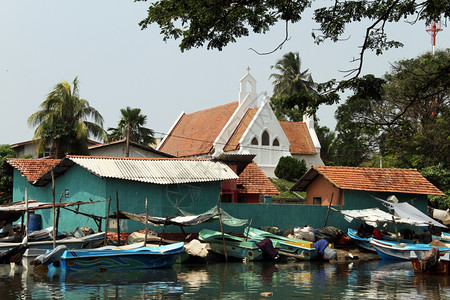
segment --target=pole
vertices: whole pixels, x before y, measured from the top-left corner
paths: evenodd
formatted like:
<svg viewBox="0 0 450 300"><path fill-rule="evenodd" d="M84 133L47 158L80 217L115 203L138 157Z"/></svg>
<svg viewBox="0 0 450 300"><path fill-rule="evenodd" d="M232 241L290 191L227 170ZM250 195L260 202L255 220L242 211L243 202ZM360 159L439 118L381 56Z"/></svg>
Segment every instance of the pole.
<svg viewBox="0 0 450 300"><path fill-rule="evenodd" d="M109 197L107 212L105 228L105 232L104 243L105 247L107 244L107 236L109 228L109 219L110 211L111 197Z"/></svg>
<svg viewBox="0 0 450 300"><path fill-rule="evenodd" d="M116 213L117 227L117 232L118 238L117 236L118 242L119 247L121 245L120 236L120 226L119 209L119 203L118 190L116 190L116 207L117 215Z"/></svg>
<svg viewBox="0 0 450 300"><path fill-rule="evenodd" d="M25 199L26 213L27 217L26 215L25 233L25 236L28 236L29 219L28 202L28 191L26 187L25 192ZM26 240L26 246L28 243L28 237Z"/></svg>
<svg viewBox="0 0 450 300"><path fill-rule="evenodd" d="M399 235L396 222L395 223L395 219L393 215L392 218L394 225L396 234L397 242L400 243L399 239Z"/></svg>
<svg viewBox="0 0 450 300"><path fill-rule="evenodd" d="M55 200L55 185L54 172L54 168L53 166L51 170L52 188L52 202L53 220L52 224L53 226L53 249L55 248L56 244L56 219Z"/></svg>
<svg viewBox="0 0 450 300"><path fill-rule="evenodd" d="M144 246L146 246L147 242L148 226L148 199L147 196L145 200L146 216L145 229Z"/></svg>
<svg viewBox="0 0 450 300"><path fill-rule="evenodd" d="M219 215L220 227L221 227L222 237L224 252L226 262L228 262L228 258L227 253L225 240L224 233L223 224L222 220L221 213L219 205L217 207Z"/></svg>
<svg viewBox="0 0 450 300"><path fill-rule="evenodd" d="M334 194L334 191L331 196L331 198L328 208L325 220L324 227L326 227L327 222L330 210L331 207Z"/></svg>
<svg viewBox="0 0 450 300"><path fill-rule="evenodd" d="M56 215L56 232L58 232L59 224L60 208L60 206L58 206ZM61 192L61 195L59 200L59 204L61 204L63 195L63 192Z"/></svg>

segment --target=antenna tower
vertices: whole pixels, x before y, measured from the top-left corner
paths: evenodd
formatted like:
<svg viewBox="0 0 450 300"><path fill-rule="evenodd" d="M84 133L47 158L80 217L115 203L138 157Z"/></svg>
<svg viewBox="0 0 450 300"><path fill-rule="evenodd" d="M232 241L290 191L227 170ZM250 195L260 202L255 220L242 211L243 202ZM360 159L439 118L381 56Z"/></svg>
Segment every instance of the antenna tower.
<svg viewBox="0 0 450 300"><path fill-rule="evenodd" d="M432 21L430 25L426 30L431 36L432 40L432 53L434 56L435 50L436 40L436 36L439 31L442 31L440 22L438 23L437 23L434 21Z"/></svg>

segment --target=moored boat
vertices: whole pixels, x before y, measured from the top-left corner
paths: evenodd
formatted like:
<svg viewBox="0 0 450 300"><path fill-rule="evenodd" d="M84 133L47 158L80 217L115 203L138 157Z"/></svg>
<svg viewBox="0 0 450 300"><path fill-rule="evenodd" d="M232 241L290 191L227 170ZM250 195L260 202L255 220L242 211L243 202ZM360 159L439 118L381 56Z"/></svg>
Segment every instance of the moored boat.
<svg viewBox="0 0 450 300"><path fill-rule="evenodd" d="M396 260L410 260L410 255L411 251L420 251L425 252L431 249L434 246L430 244L418 243L409 243L401 242L399 243L395 241L379 240L372 237L371 242L381 259ZM441 253L445 253L450 252L450 247L444 246L440 246L436 248L438 248Z"/></svg>
<svg viewBox="0 0 450 300"><path fill-rule="evenodd" d="M450 253L446 253L441 255L437 249L437 256L434 262L430 263L424 261L428 258L425 258L427 252L419 251L411 251L410 255L410 259L413 266L414 271L416 274L439 275L443 275L447 276L450 275ZM436 255L436 253L432 253L428 252L428 254Z"/></svg>
<svg viewBox="0 0 450 300"><path fill-rule="evenodd" d="M263 250L259 248L257 244L259 241L252 239L248 239L241 237L235 236L228 234L217 231L206 229L202 229L199 233L199 238L201 242L209 243L211 250L212 251L218 254L225 255L236 258L243 259L248 259L249 261L264 260L265 258L265 254ZM279 244L271 244L275 248L279 248Z"/></svg>
<svg viewBox="0 0 450 300"><path fill-rule="evenodd" d="M60 267L62 271L79 271L83 270L104 272L110 270L126 270L143 269L171 267L176 261L178 256L184 252L184 242L172 244L156 247L147 247L140 244L134 244L130 246L124 246L120 247L110 246L86 250L68 250L63 252L59 260L50 266L54 268Z"/></svg>
<svg viewBox="0 0 450 300"><path fill-rule="evenodd" d="M313 242L304 240L290 238L279 235L273 234L265 231L250 227L247 227L244 231L244 235L245 235L252 239L260 241L266 238L271 239L273 243L279 243L279 254L281 255L293 257L297 258L301 260L311 260L317 258L319 255L316 249L313 244Z"/></svg>
<svg viewBox="0 0 450 300"><path fill-rule="evenodd" d="M352 240L356 245L366 250L373 251L371 252L376 252L376 249L375 249L373 244L371 244L372 237L362 237L357 234L357 230L350 228L348 228L347 234Z"/></svg>

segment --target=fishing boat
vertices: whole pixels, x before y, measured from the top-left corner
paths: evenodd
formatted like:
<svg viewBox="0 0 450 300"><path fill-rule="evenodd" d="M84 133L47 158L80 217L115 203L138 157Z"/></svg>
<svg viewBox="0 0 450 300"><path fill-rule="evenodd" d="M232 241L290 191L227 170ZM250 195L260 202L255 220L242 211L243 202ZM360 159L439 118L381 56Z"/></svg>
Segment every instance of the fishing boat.
<svg viewBox="0 0 450 300"><path fill-rule="evenodd" d="M47 250L53 249L53 240L40 240L36 241L30 240L29 236L24 238L21 242L0 242L0 253L5 252L12 248L18 247L20 245L26 245L26 250L24 254L23 253L24 257L35 257L42 254L46 253ZM64 245L69 249L73 249L94 248L98 247L104 240L105 234L104 232L100 232L80 237L69 237L61 239L55 240L55 246Z"/></svg>
<svg viewBox="0 0 450 300"><path fill-rule="evenodd" d="M235 236L217 231L206 229L202 229L199 233L199 240L206 243L209 243L211 250L215 253L241 259L248 259L249 261L264 260L266 256L264 252L257 244L259 241L252 239L248 239L241 237ZM277 244L272 244L273 247L278 249L280 244L276 243Z"/></svg>
<svg viewBox="0 0 450 300"><path fill-rule="evenodd" d="M130 245L117 247L113 246L108 246L94 249L84 250L67 250L63 252L59 260L50 265L49 268L59 268L63 271L70 272L85 270L83 271L93 271L104 272L110 270L128 270L141 269L162 268L171 267L176 261L178 256L184 252L184 242L154 247L145 246L141 243Z"/></svg>
<svg viewBox="0 0 450 300"><path fill-rule="evenodd" d="M418 243L410 243L393 241L381 240L376 239L372 237L371 242L381 259L394 260L410 260L411 251L418 251L425 252L430 250L434 246L430 244ZM450 247L444 246L438 246L439 251L442 253L446 253L450 252Z"/></svg>
<svg viewBox="0 0 450 300"><path fill-rule="evenodd" d="M427 252L419 251L411 251L410 255L410 259L413 266L414 272L418 274L437 275L443 275L447 276L450 275L450 253L440 254L439 255L439 251L434 251L434 254L431 250ZM432 256L437 256L437 258L430 257L426 257L428 253Z"/></svg>
<svg viewBox="0 0 450 300"><path fill-rule="evenodd" d="M347 234L352 240L356 245L366 250L373 251L371 252L376 252L376 250L373 245L374 244L371 244L372 237L362 237L357 234L357 230L352 228L348 228Z"/></svg>
<svg viewBox="0 0 450 300"><path fill-rule="evenodd" d="M273 234L265 231L250 227L247 227L244 231L244 235L245 235L252 239L260 241L266 238L271 239L273 243L279 243L279 254L281 255L293 257L297 258L301 260L312 260L318 257L319 255L316 249L311 241L290 238L279 235Z"/></svg>

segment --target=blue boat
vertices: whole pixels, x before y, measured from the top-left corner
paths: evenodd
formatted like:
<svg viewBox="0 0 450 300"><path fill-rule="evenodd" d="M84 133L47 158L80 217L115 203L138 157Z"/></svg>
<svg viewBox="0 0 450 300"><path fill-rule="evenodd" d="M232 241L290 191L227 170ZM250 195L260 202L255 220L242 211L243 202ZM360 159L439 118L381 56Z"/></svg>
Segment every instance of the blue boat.
<svg viewBox="0 0 450 300"><path fill-rule="evenodd" d="M371 244L372 237L360 237L357 233L358 231L354 229L350 228L348 228L347 234L353 241L356 245L366 250L376 252L376 249L375 249L373 244Z"/></svg>
<svg viewBox="0 0 450 300"><path fill-rule="evenodd" d="M380 240L373 238L372 237L371 242L381 259L392 260L410 260L410 255L411 251L425 252L430 250L433 246L429 244L419 243L407 243L394 241ZM441 253L446 253L450 252L450 247L438 247L437 247Z"/></svg>
<svg viewBox="0 0 450 300"><path fill-rule="evenodd" d="M184 252L184 242L155 247L142 246L142 244L134 244L130 246L115 247L111 246L87 250L68 250L63 252L58 262L53 263L50 267L59 267L63 271L79 271L83 270L104 272L110 270L130 270L139 269L162 268L173 266L180 254Z"/></svg>

